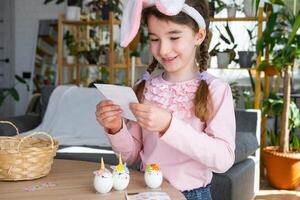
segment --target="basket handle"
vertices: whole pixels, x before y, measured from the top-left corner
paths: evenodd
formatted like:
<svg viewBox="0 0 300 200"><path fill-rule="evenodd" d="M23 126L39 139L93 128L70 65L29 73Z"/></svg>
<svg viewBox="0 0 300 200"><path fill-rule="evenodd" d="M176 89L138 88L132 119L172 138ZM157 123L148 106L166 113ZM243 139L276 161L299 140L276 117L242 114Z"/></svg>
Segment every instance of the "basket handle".
<svg viewBox="0 0 300 200"><path fill-rule="evenodd" d="M18 129L12 122L8 121L0 121L0 123L4 124L8 124L14 127L17 133L18 136L19 134L19 130Z"/></svg>
<svg viewBox="0 0 300 200"><path fill-rule="evenodd" d="M36 135L40 134L48 136L51 140L51 147L53 150L54 146L54 142L52 136L46 132L42 131L37 131L35 132L34 132L22 138L18 145L18 151L20 151L21 142L22 144L23 142L23 141L30 137L34 135Z"/></svg>

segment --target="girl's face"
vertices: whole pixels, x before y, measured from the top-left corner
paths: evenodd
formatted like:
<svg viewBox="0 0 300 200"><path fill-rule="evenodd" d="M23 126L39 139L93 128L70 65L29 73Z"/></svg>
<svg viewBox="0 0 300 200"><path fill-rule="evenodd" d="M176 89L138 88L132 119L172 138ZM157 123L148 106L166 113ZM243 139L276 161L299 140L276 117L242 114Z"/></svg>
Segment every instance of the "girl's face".
<svg viewBox="0 0 300 200"><path fill-rule="evenodd" d="M157 60L164 68L166 72L169 76L178 77L186 77L192 74L198 70L195 61L196 45L200 45L203 38L201 38L201 34L196 34L189 26L177 24L170 21L166 21L160 20L154 16L150 15L148 19L148 28L150 40L150 48L153 55ZM204 35L205 38L205 32Z"/></svg>

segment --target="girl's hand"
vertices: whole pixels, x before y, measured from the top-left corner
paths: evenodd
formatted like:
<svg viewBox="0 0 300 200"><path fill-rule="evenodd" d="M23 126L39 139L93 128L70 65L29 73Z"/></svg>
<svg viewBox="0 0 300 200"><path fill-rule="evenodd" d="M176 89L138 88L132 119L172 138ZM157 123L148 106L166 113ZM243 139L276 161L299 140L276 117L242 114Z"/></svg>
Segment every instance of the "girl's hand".
<svg viewBox="0 0 300 200"><path fill-rule="evenodd" d="M158 106L148 104L130 103L130 108L133 113L137 119L138 123L141 127L146 129L150 131L159 132L163 134L169 127L171 120L172 116L170 112L164 109L157 107Z"/></svg>
<svg viewBox="0 0 300 200"><path fill-rule="evenodd" d="M122 120L121 115L122 111L120 107L112 102L111 100L103 100L98 103L96 107L96 118L99 123L105 128L109 129L109 133L112 134L114 134L118 132L122 127Z"/></svg>

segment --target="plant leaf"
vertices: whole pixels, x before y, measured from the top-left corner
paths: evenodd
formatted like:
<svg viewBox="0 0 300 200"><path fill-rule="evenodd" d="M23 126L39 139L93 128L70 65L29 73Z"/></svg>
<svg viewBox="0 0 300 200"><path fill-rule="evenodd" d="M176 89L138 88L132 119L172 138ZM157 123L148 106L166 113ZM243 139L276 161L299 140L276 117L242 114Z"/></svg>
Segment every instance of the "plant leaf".
<svg viewBox="0 0 300 200"><path fill-rule="evenodd" d="M44 3L45 4L47 4L53 1L54 0L45 0Z"/></svg>
<svg viewBox="0 0 300 200"><path fill-rule="evenodd" d="M6 91L13 97L14 100L19 101L19 95L16 89L14 88L10 88Z"/></svg>
<svg viewBox="0 0 300 200"><path fill-rule="evenodd" d="M296 17L295 21L293 25L291 34L289 36L288 41L288 45L292 44L291 43L298 31L300 26L300 11L299 11Z"/></svg>
<svg viewBox="0 0 300 200"><path fill-rule="evenodd" d="M4 102L5 99L4 92L1 88L0 91L0 108Z"/></svg>
<svg viewBox="0 0 300 200"><path fill-rule="evenodd" d="M21 83L26 84L26 82L23 78L18 75L15 75L15 78Z"/></svg>
<svg viewBox="0 0 300 200"><path fill-rule="evenodd" d="M236 42L235 41L231 31L228 23L226 23L225 28L227 32L227 33L229 36L232 43Z"/></svg>
<svg viewBox="0 0 300 200"><path fill-rule="evenodd" d="M264 71L264 70L267 66L268 65L267 61L262 61L262 63L258 66L257 71Z"/></svg>
<svg viewBox="0 0 300 200"><path fill-rule="evenodd" d="M274 4L285 6L285 5L284 1L280 0L270 0L271 3Z"/></svg>
<svg viewBox="0 0 300 200"><path fill-rule="evenodd" d="M216 27L220 34L220 37L225 43L230 44L230 42L222 33L218 27Z"/></svg>

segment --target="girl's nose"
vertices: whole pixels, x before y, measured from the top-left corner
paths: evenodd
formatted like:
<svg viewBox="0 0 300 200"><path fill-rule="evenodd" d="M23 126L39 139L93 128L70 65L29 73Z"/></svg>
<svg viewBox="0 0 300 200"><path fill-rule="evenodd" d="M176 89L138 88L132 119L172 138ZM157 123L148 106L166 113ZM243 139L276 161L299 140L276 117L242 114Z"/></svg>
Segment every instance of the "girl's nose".
<svg viewBox="0 0 300 200"><path fill-rule="evenodd" d="M160 56L165 57L170 51L171 50L169 45L168 42L162 41L161 41L160 45L160 49L159 50Z"/></svg>

